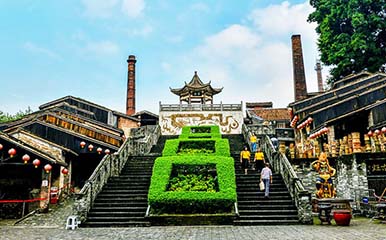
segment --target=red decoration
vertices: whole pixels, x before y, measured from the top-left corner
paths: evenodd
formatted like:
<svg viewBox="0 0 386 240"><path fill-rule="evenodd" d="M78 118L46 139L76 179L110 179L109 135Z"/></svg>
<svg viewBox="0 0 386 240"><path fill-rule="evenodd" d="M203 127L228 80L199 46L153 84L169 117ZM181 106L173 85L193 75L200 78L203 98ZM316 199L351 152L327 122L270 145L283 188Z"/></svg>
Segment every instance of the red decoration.
<svg viewBox="0 0 386 240"><path fill-rule="evenodd" d="M36 169L40 164L40 160L39 159L35 159L32 163L35 167Z"/></svg>
<svg viewBox="0 0 386 240"><path fill-rule="evenodd" d="M371 137L373 136L373 132L371 130L368 132L368 136Z"/></svg>
<svg viewBox="0 0 386 240"><path fill-rule="evenodd" d="M68 170L67 168L63 168L62 170L62 174L67 175L69 171Z"/></svg>
<svg viewBox="0 0 386 240"><path fill-rule="evenodd" d="M380 134L380 130L376 129L374 132L375 135L379 135Z"/></svg>
<svg viewBox="0 0 386 240"><path fill-rule="evenodd" d="M97 150L98 154L102 154L100 153L104 150L102 148L98 147Z"/></svg>
<svg viewBox="0 0 386 240"><path fill-rule="evenodd" d="M105 154L108 154L106 155L110 154L110 150L108 149L106 149L105 152Z"/></svg>
<svg viewBox="0 0 386 240"><path fill-rule="evenodd" d="M84 148L86 144L83 140L81 143L80 141L80 147L83 148Z"/></svg>
<svg viewBox="0 0 386 240"><path fill-rule="evenodd" d="M26 155L23 155L22 159L24 162L24 164L28 164L26 163L30 160L30 156L28 154L24 154Z"/></svg>
<svg viewBox="0 0 386 240"><path fill-rule="evenodd" d="M333 214L333 217L337 225L344 226L349 226L351 218L352 218L352 214L351 214L350 210L335 210Z"/></svg>
<svg viewBox="0 0 386 240"><path fill-rule="evenodd" d="M46 164L44 167L44 170L47 172L45 173L49 173L52 169L52 166L50 164Z"/></svg>
<svg viewBox="0 0 386 240"><path fill-rule="evenodd" d="M12 149L9 149L8 154L9 154L11 158L15 155L16 155L16 150L14 148L10 148Z"/></svg>
<svg viewBox="0 0 386 240"><path fill-rule="evenodd" d="M91 143L88 147L89 151L92 151L94 147Z"/></svg>
<svg viewBox="0 0 386 240"><path fill-rule="evenodd" d="M0 145L0 150L4 149L3 148L3 145L1 143Z"/></svg>
<svg viewBox="0 0 386 240"><path fill-rule="evenodd" d="M382 133L386 133L386 127L384 127L381 129ZM1 147L0 149L1 151Z"/></svg>

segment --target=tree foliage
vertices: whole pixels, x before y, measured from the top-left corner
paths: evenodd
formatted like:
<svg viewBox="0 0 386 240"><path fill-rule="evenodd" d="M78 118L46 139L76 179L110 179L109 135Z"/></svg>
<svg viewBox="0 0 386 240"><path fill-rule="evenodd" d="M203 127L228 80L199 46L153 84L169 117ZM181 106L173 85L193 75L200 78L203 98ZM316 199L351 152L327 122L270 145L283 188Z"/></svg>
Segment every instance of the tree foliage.
<svg viewBox="0 0 386 240"><path fill-rule="evenodd" d="M0 123L5 122L12 121L20 119L26 115L27 115L33 112L29 106L28 109L24 111L20 110L15 114L13 115L0 111Z"/></svg>
<svg viewBox="0 0 386 240"><path fill-rule="evenodd" d="M326 65L332 66L330 71L331 77L328 83L332 83L343 76L366 69L370 72L385 71L386 63L386 0L310 0L310 4L316 9L308 17L308 22L316 22L318 25L315 31L319 34L318 45L321 55L321 61Z"/></svg>

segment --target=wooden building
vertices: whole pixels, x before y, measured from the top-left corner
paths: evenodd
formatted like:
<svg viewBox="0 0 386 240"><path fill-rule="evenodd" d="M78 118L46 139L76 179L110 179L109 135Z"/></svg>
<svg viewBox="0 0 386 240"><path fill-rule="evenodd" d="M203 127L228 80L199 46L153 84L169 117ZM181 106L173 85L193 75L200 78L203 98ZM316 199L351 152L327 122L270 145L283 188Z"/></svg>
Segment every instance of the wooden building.
<svg viewBox="0 0 386 240"><path fill-rule="evenodd" d="M204 84L200 79L197 73L197 71L196 70L192 79L189 83L185 83L184 87L180 88L170 88L171 92L179 96L180 100L180 103L185 102L189 104L194 103L204 104L208 103L213 104L213 96L221 92L223 88L214 88L211 86L211 82Z"/></svg>
<svg viewBox="0 0 386 240"><path fill-rule="evenodd" d="M141 119L114 111L83 99L71 96L67 96L39 106L40 110L25 116L21 119L0 124L0 200L38 199L36 205L46 208L51 198L49 194L56 190L58 195L71 188L80 189L90 176L105 154L112 154L118 150L127 136L130 136L130 129L140 127ZM15 212L20 218L21 205L2 204L2 208L13 210L3 212L1 213ZM32 202L28 207L33 208Z"/></svg>

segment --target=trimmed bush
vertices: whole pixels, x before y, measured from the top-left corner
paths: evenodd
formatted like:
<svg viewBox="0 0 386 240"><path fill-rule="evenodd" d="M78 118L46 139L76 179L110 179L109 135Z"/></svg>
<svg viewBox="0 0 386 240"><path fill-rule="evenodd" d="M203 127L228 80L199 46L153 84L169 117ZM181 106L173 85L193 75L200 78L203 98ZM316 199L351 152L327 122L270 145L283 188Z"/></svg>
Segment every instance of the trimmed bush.
<svg viewBox="0 0 386 240"><path fill-rule="evenodd" d="M187 155L196 154L203 155L226 156L230 156L230 151L228 139L209 139L203 138L205 139L171 139L166 141L165 146L162 153L162 156L168 156Z"/></svg>
<svg viewBox="0 0 386 240"><path fill-rule="evenodd" d="M188 155L184 156L175 156L161 157L157 158L154 165L148 197L148 201L152 208L152 213L191 213L218 213L231 212L233 208L233 204L237 200L233 158L220 156L205 156L199 155L191 156ZM217 179L219 192L188 191L167 191L167 190L172 173L173 167L179 165L190 166L205 165L215 165L218 178Z"/></svg>
<svg viewBox="0 0 386 240"><path fill-rule="evenodd" d="M214 126L186 126L182 128L182 131L180 136L179 137L180 139L184 139L186 138L190 139L201 138L221 138L221 135L219 126L212 125Z"/></svg>

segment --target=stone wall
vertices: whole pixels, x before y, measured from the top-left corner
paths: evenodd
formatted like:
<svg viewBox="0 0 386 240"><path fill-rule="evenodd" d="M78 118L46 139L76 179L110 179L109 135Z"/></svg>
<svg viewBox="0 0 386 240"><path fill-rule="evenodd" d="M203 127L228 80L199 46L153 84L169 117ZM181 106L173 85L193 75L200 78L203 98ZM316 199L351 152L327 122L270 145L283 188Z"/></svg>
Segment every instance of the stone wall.
<svg viewBox="0 0 386 240"><path fill-rule="evenodd" d="M182 127L187 126L210 125L218 125L222 134L241 134L241 132L243 121L243 114L241 110L237 111L187 111L183 112L167 111L161 111L159 115L159 124L161 128L162 135L180 135Z"/></svg>
<svg viewBox="0 0 386 240"><path fill-rule="evenodd" d="M337 198L353 199L354 203L358 203L362 201L362 196L367 196L368 192L368 183L366 171L366 163L363 161L359 161L352 155L346 155L346 156L338 158L334 161L336 163L332 166L336 169L336 174L333 178L333 182L336 189L337 194ZM318 173L311 168L310 163L302 164L294 166L296 173L302 181L305 189L312 193L312 197L315 197L316 187L316 180ZM360 204L353 204L354 209Z"/></svg>

